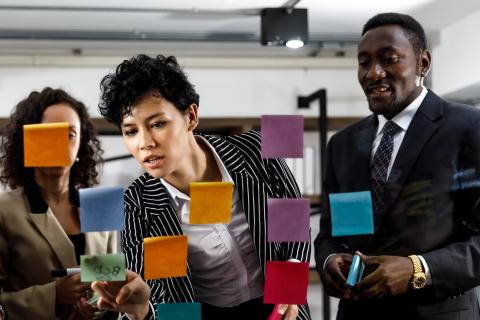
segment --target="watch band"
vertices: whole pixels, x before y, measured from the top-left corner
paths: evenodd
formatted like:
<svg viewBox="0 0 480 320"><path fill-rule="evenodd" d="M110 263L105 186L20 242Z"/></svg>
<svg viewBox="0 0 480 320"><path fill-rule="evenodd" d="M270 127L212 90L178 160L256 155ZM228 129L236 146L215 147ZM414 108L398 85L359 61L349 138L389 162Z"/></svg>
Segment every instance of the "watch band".
<svg viewBox="0 0 480 320"><path fill-rule="evenodd" d="M408 256L412 262L414 269L414 273L422 273L424 272L423 267L423 263L422 265L421 261L417 255L412 255Z"/></svg>

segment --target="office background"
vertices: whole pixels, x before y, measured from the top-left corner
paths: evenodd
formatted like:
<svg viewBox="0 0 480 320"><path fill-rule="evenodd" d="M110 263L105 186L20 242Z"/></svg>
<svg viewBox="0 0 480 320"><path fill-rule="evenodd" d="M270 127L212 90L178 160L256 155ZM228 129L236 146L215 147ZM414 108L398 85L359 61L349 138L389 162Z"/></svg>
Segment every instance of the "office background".
<svg viewBox="0 0 480 320"><path fill-rule="evenodd" d="M304 193L317 205L320 192L318 103L312 103L309 109L298 109L297 99L324 87L327 91L328 134L368 114L368 106L356 78L356 48L362 26L368 18L379 12L396 11L411 14L423 24L428 34L430 48L433 53L433 65L427 79L428 86L443 97L476 105L480 104L480 60L478 54L480 43L476 34L480 27L480 2L476 0L415 0L393 1L366 0L362 1L348 0L327 1L315 0L290 1L280 0L214 0L60 1L17 0L0 2L0 132L15 104L30 92L48 86L64 88L87 105L92 116L99 119L97 107L100 79L122 60L139 53L175 55L200 93L200 121L206 131L224 133L233 133L258 127L261 114L298 114L306 116L305 159L288 161ZM281 46L261 46L260 41L260 11L264 8L277 8L283 6L308 9L309 43L302 48L292 49ZM101 179L103 185L127 185L141 173L141 169L132 158L106 162ZM127 152L114 128L98 120L106 159L124 156ZM322 319L322 298L321 285L312 273L309 295L313 319ZM312 236L318 232L318 215L312 215ZM335 314L335 300L332 300L332 319ZM318 212L318 206L312 206L312 213Z"/></svg>

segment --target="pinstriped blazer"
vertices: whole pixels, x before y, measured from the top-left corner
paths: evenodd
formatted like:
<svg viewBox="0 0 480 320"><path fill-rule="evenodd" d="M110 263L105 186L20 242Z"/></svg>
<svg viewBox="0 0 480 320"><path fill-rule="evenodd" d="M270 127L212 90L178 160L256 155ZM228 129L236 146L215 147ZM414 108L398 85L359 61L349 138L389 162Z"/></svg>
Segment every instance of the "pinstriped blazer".
<svg viewBox="0 0 480 320"><path fill-rule="evenodd" d="M310 243L273 243L267 242L267 198L300 198L300 192L292 174L283 160L279 159L262 159L260 133L253 131L242 134L225 138L203 135L216 150L232 178L239 193L251 232L253 241L262 267L265 273L266 261L274 260L283 261L293 258L303 261L310 261ZM181 235L182 231L179 219L173 206L170 201L170 196L161 181L145 173L134 181L125 194L125 229L122 233L122 246L126 255L127 267L143 276L143 238L152 237L172 235ZM194 302L195 298L188 266L187 267L187 277L171 278L147 281L152 290L151 303L165 303ZM308 305L301 305L299 309L299 319L305 320L310 319Z"/></svg>

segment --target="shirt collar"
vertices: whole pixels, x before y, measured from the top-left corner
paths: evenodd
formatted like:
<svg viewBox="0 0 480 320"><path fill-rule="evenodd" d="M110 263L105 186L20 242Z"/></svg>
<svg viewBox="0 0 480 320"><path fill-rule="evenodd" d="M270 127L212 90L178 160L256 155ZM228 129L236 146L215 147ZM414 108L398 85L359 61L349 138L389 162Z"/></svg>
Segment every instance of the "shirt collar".
<svg viewBox="0 0 480 320"><path fill-rule="evenodd" d="M403 110L392 118L391 120L400 127L403 131L407 130L414 116L429 91L422 85L422 91L418 97L413 101ZM378 115L378 122L379 120L378 126L377 135L381 133L384 126L388 120L382 115Z"/></svg>
<svg viewBox="0 0 480 320"><path fill-rule="evenodd" d="M233 180L228 172L226 168L215 149L213 147L204 137L197 135L195 137L199 143L203 143L211 149L214 158L217 164L222 176L222 182L233 182ZM162 178L160 180L167 190L178 208L179 200L183 200L190 201L190 197L172 185Z"/></svg>

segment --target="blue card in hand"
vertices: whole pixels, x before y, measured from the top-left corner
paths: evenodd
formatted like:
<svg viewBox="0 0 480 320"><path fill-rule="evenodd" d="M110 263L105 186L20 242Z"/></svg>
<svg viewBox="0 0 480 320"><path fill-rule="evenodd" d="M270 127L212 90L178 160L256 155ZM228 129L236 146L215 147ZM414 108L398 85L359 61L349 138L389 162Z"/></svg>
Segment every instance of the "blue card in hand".
<svg viewBox="0 0 480 320"><path fill-rule="evenodd" d="M354 255L353 257L351 266L349 272L346 284L349 286L353 286L361 280L365 266L358 255Z"/></svg>

